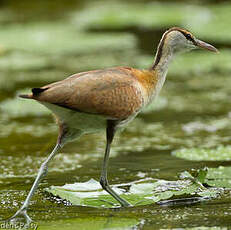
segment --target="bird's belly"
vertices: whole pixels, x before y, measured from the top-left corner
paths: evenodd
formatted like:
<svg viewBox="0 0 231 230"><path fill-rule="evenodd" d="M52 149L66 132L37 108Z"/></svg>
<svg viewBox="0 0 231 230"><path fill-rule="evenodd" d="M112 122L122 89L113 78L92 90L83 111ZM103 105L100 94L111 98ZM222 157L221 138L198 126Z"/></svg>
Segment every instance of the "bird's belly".
<svg viewBox="0 0 231 230"><path fill-rule="evenodd" d="M97 132L98 131L105 130L106 126L106 118L98 115L86 114L87 113L74 112L71 116L69 120L67 121L68 125L76 129L78 129L85 133Z"/></svg>
<svg viewBox="0 0 231 230"><path fill-rule="evenodd" d="M43 105L53 112L60 122L66 124L68 127L81 131L81 133L86 133L97 132L103 130L105 130L106 126L106 117L105 117L98 115L84 113L75 111L59 106L47 103L42 102Z"/></svg>

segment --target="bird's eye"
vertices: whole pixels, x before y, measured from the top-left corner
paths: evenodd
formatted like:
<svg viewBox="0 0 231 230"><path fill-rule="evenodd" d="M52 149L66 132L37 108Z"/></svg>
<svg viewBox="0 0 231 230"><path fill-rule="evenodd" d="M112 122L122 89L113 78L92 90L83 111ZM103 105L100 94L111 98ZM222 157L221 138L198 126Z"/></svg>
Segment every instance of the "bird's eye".
<svg viewBox="0 0 231 230"><path fill-rule="evenodd" d="M186 37L187 39L192 41L193 39L191 35L190 34L186 34Z"/></svg>

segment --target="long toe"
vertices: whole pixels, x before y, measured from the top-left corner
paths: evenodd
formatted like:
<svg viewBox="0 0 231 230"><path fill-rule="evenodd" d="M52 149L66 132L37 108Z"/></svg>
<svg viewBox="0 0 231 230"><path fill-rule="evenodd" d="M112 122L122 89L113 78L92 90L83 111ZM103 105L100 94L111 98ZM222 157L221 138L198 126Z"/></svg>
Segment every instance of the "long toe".
<svg viewBox="0 0 231 230"><path fill-rule="evenodd" d="M121 206L124 207L130 207L134 206L125 200L124 200L122 201L121 202Z"/></svg>
<svg viewBox="0 0 231 230"><path fill-rule="evenodd" d="M14 215L7 220L5 221L8 222L15 223L20 222L21 224L23 220L25 224L29 225L32 221L32 220L27 213L27 210L18 210Z"/></svg>

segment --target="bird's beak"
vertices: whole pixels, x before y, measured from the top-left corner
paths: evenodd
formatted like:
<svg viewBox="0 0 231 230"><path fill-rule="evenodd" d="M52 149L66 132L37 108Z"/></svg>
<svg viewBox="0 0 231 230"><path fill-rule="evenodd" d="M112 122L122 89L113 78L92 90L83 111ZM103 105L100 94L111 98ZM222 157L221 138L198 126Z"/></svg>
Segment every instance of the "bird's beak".
<svg viewBox="0 0 231 230"><path fill-rule="evenodd" d="M213 46L207 43L197 39L195 39L195 43L197 43L195 45L200 48L209 50L210 51L218 53L220 52Z"/></svg>

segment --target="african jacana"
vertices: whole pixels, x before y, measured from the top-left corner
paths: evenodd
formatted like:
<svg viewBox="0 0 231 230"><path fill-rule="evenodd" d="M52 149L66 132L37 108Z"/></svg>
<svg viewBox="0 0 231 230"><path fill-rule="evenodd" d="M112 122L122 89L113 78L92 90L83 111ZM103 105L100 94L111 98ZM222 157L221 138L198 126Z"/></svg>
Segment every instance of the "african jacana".
<svg viewBox="0 0 231 230"><path fill-rule="evenodd" d="M154 62L150 69L146 70L141 70L128 67L118 67L91 71L75 74L63 80L38 88L32 88L32 94L24 95L20 95L21 98L33 99L41 103L53 112L57 120L59 127L59 134L56 145L52 152L46 160L41 166L35 181L26 199L20 209L13 215L12 219L20 215L24 216L29 223L31 220L27 214L27 210L30 200L38 186L39 182L47 173L48 164L62 146L68 142L76 139L85 133L90 133L106 129L106 136L107 142L100 180L102 187L118 201L121 205L126 207L131 205L127 201L120 197L109 185L107 178L107 169L111 143L117 129L128 124L142 109L153 101L159 93L165 81L168 67L170 62L177 52L190 50L196 48L203 48L217 53L217 49L211 45L197 39L188 31L177 27L175 27L166 31L160 40Z"/></svg>

